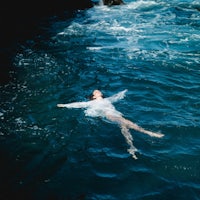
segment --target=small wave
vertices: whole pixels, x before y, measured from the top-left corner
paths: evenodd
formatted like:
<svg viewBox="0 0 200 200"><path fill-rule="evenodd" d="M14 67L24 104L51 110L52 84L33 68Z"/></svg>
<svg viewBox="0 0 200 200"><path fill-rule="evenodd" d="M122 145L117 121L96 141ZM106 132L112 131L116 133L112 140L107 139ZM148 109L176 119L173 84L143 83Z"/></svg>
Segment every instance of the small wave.
<svg viewBox="0 0 200 200"><path fill-rule="evenodd" d="M130 156L127 152L127 154L123 153L119 153L112 151L106 151L106 155L109 157L116 158L125 159L129 157Z"/></svg>
<svg viewBox="0 0 200 200"><path fill-rule="evenodd" d="M111 173L101 172L97 172L96 170L95 174L99 177L103 178L107 178L112 179L117 177L117 174Z"/></svg>
<svg viewBox="0 0 200 200"><path fill-rule="evenodd" d="M130 9L138 9L145 10L151 8L156 8L154 7L160 4L155 1L149 1L137 0L139 1L129 3L127 4L127 8Z"/></svg>
<svg viewBox="0 0 200 200"><path fill-rule="evenodd" d="M93 51L97 51L103 49L105 47L87 47L88 50Z"/></svg>

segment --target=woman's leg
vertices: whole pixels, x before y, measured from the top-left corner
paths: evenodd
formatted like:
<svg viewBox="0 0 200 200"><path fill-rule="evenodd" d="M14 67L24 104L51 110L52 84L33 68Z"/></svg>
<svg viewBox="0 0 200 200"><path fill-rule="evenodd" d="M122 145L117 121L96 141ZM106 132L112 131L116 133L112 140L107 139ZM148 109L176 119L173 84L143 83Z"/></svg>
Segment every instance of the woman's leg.
<svg viewBox="0 0 200 200"><path fill-rule="evenodd" d="M140 132L147 134L152 137L156 137L160 138L164 136L163 134L159 133L155 133L151 131L146 130L136 124L131 121L126 119L121 116L117 116L116 118L116 116L108 115L107 118L112 121L115 122L119 123L120 125L124 127L125 126L126 126L131 129L133 129Z"/></svg>
<svg viewBox="0 0 200 200"><path fill-rule="evenodd" d="M137 155L136 157L135 152L138 150L134 147L133 143L133 139L131 133L130 133L128 128L125 126L121 126L120 129L121 127L121 132L125 138L127 143L130 147L127 151L131 154L134 159L137 159Z"/></svg>
<svg viewBox="0 0 200 200"><path fill-rule="evenodd" d="M125 119L125 122L129 128L130 128L143 133L148 135L152 137L156 137L160 138L164 136L164 135L160 133L156 133L151 131L146 130L134 123L130 121Z"/></svg>
<svg viewBox="0 0 200 200"><path fill-rule="evenodd" d="M121 131L121 132L125 138L127 143L130 147L128 150L128 151L132 156L135 159L137 159L137 155L136 157L135 152L138 150L134 147L133 143L133 139L131 134L129 130L129 129L133 129L140 132L147 134L153 137L157 137L159 138L164 136L164 135L160 133L156 133L149 131L146 130L129 120L126 119L120 116L117 116L107 115L107 119L111 121L115 122L120 125Z"/></svg>
<svg viewBox="0 0 200 200"><path fill-rule="evenodd" d="M124 136L126 141L129 146L129 149L127 151L131 154L134 159L137 159L137 155L136 157L135 152L138 150L134 147L133 142L133 138L128 128L126 123L122 122L124 121L122 117L118 117L117 115L117 117L112 115L107 115L107 119L118 124L120 126L122 135Z"/></svg>

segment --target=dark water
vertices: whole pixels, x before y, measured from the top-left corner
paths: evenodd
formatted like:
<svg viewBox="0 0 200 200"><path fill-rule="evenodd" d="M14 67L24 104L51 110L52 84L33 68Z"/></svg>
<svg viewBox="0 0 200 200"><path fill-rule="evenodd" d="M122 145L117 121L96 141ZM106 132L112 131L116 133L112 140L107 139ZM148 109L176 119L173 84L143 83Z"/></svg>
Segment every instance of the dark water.
<svg viewBox="0 0 200 200"><path fill-rule="evenodd" d="M191 199L200 199L200 45L200 2L195 0L147 1L134 1L128 0L126 5L113 7L97 6L85 11L80 11L71 19L53 20L48 30L49 36L28 41L16 55L15 64L17 69L16 80L0 88L0 141L1 165L0 180L1 186L0 199L13 199L13 195L22 199L56 199L119 200ZM164 133L166 137L159 139L150 137L131 130L137 151L138 160L134 160L127 152L127 145L118 127L99 118L92 118L85 116L83 110L79 109L70 110L57 108L56 103L67 103L75 101L86 101L88 96L97 87L104 92L106 97L128 88L126 97L114 105L127 118L147 129Z"/></svg>

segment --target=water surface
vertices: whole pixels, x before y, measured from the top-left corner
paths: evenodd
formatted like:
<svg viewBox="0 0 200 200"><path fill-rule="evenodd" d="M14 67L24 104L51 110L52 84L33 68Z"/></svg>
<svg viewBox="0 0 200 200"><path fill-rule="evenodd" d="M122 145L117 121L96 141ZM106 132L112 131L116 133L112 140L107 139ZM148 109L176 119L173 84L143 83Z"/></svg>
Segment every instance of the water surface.
<svg viewBox="0 0 200 200"><path fill-rule="evenodd" d="M199 170L200 160L200 51L199 43L200 39L200 3L194 0L170 1L157 0L153 1L135 1L127 0L126 5L113 7L97 6L85 11L78 11L73 18L59 19L51 19L51 25L46 36L27 41L19 50L14 61L17 71L15 80L0 88L0 147L2 164L0 174L2 199L8 199L13 195L26 199L63 199L112 200L177 199L200 199L200 174ZM137 153L138 160L134 160L127 152L127 145L120 131L119 127L100 118L92 118L84 115L83 109L60 109L56 107L56 103L68 103L76 101L87 101L91 92L97 88L102 90L106 97L128 88L127 96L114 105L127 118L147 129L164 133L165 137L161 139L153 138L131 130L135 145L139 151Z"/></svg>

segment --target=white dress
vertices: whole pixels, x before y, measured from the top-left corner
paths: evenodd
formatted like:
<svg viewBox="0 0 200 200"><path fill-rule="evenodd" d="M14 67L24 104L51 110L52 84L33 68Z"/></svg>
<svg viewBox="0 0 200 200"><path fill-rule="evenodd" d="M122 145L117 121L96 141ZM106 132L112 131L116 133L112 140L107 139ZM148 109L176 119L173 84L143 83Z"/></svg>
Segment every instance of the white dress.
<svg viewBox="0 0 200 200"><path fill-rule="evenodd" d="M126 90L124 90L112 96L107 98L94 100L86 102L77 102L66 104L65 103L65 107L70 108L85 108L85 110L84 112L86 116L97 117L105 117L109 115L111 116L120 117L122 116L122 113L116 110L112 103L124 98Z"/></svg>

